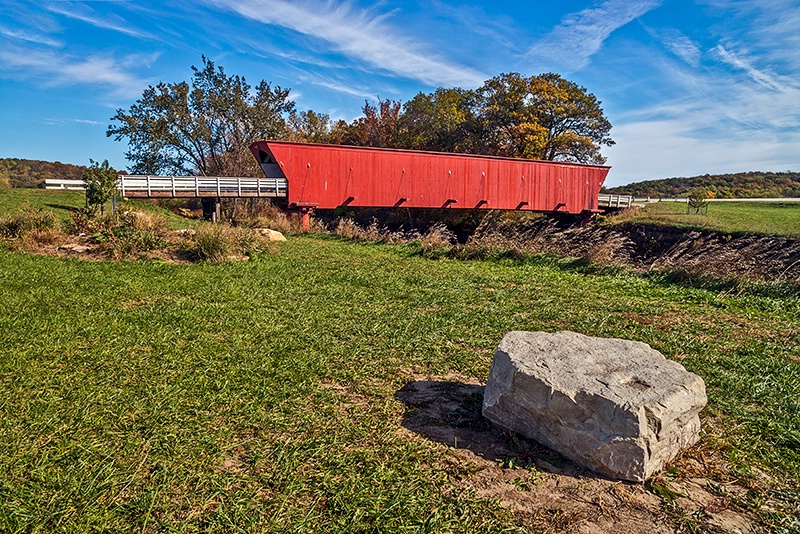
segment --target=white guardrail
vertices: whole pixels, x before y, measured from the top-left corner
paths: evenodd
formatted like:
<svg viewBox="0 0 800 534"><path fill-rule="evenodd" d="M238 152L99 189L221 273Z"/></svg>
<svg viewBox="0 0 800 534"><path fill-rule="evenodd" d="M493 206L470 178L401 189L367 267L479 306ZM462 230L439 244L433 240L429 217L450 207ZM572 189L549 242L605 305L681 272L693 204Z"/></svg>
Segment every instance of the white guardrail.
<svg viewBox="0 0 800 534"><path fill-rule="evenodd" d="M84 183L82 180L53 179L52 179L45 179L45 188L48 189L73 190L85 190Z"/></svg>
<svg viewBox="0 0 800 534"><path fill-rule="evenodd" d="M122 196L168 197L211 196L227 197L244 196L286 197L287 192L287 183L285 178L220 177L200 176L162 176L140 175L120 175L117 187ZM75 190L84 190L83 180L45 180L45 188L50 189Z"/></svg>
<svg viewBox="0 0 800 534"><path fill-rule="evenodd" d="M628 208L630 208L633 201L633 197L629 195L598 194L598 207Z"/></svg>
<svg viewBox="0 0 800 534"><path fill-rule="evenodd" d="M703 199L707 202L753 202L776 203L789 203L800 202L800 198L792 197L777 198L767 197L760 198L709 198ZM658 198L644 197L640 198L638 197L633 199L635 203L647 203L670 202L688 203L688 198L682 197Z"/></svg>

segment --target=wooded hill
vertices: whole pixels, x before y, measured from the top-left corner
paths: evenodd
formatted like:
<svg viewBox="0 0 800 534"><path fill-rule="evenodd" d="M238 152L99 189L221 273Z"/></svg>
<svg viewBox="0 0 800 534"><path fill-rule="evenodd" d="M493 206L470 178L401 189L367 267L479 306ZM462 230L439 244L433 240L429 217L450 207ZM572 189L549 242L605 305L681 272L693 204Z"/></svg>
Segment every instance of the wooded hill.
<svg viewBox="0 0 800 534"><path fill-rule="evenodd" d="M58 162L53 162L12 158L0 158L0 187L44 187L44 179L73 179L80 180L86 167Z"/></svg>
<svg viewBox="0 0 800 534"><path fill-rule="evenodd" d="M639 197L670 198L686 196L689 191L698 189L710 192L717 198L800 198L800 172L764 172L752 171L739 173L715 175L704 174L700 176L643 181L611 188L604 188L604 192L615 194L624 194Z"/></svg>

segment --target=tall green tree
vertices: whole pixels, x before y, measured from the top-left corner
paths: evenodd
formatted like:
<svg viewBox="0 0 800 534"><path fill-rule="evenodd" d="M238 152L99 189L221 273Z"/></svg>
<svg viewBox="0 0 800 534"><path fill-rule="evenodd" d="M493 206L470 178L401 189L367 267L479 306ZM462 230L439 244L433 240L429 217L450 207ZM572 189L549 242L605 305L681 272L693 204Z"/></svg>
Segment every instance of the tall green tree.
<svg viewBox="0 0 800 534"><path fill-rule="evenodd" d="M367 101L362 109L364 116L353 121L343 137L343 143L352 145L388 148L395 148L401 145L400 137L399 120L402 106L401 102L388 99L379 99L376 106Z"/></svg>
<svg viewBox="0 0 800 534"><path fill-rule="evenodd" d="M600 153L601 146L612 146L614 142L609 135L611 124L604 115L598 99L584 88L553 73L548 73L527 78L517 73L508 73L489 79L478 91L480 100L479 125L480 151L487 154L535 159L569 161L600 164L606 161Z"/></svg>
<svg viewBox="0 0 800 534"><path fill-rule="evenodd" d="M364 116L350 123L344 142L349 144L382 147L394 147L449 152L465 152L510 157L600 164L606 162L599 149L615 144L609 134L611 125L604 114L598 99L584 88L553 73L529 77L516 73L507 73L488 79L480 89L440 88L430 94L420 93L400 107L400 102L379 99L377 106L365 102Z"/></svg>
<svg viewBox="0 0 800 534"><path fill-rule="evenodd" d="M341 144L349 129L348 124L343 120L333 121L328 114L321 113L317 113L312 110L309 110L297 113L293 111L289 116L288 123L289 129L288 140L296 142L318 143L329 144Z"/></svg>
<svg viewBox="0 0 800 534"><path fill-rule="evenodd" d="M120 140L127 139L130 146L126 156L132 163L128 170L135 174L177 174L196 173L202 175L258 175L259 169L248 150L249 145L258 139L284 139L288 133L286 119L296 106L289 98L289 90L261 81L254 89L239 75L230 76L203 55L201 69L192 66L192 82L162 83L146 87L141 98L127 110L118 109L107 131L107 136Z"/></svg>
<svg viewBox="0 0 800 534"><path fill-rule="evenodd" d="M476 126L476 117L477 95L475 91L456 88L440 88L431 94L420 93L403 105L403 113L399 120L401 133L401 144L405 148L447 152L477 152L479 148Z"/></svg>

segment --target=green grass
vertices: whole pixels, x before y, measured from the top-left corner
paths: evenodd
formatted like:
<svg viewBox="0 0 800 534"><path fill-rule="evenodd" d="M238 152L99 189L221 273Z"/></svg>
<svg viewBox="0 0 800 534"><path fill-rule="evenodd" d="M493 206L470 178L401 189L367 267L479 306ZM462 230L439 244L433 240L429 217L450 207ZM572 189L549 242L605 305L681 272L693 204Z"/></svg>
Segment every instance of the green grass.
<svg viewBox="0 0 800 534"><path fill-rule="evenodd" d="M646 342L705 378L709 396L706 444L723 452L740 471L762 467L787 489L800 483L800 298L794 293L778 299L741 288L736 294L679 286L657 278L582 273L556 262L427 261L410 246L360 245L320 236L296 237L281 245L280 253L244 263L184 265L72 261L0 252L0 441L0 531L175 530L185 532L319 531L498 531L515 526L515 517L458 484L471 467L448 461L447 447L400 433L405 407L394 394L416 374L437 375L453 372L486 379L496 344L508 330L572 330L590 335L622 337Z"/></svg>
<svg viewBox="0 0 800 534"><path fill-rule="evenodd" d="M686 204L678 202L660 202L648 204L632 217L622 215L618 220L648 223L664 224L684 227L705 229L733 234L750 233L797 237L800 236L800 202L792 203L744 202L710 202L707 213L703 210L700 214L691 213L687 214Z"/></svg>
<svg viewBox="0 0 800 534"><path fill-rule="evenodd" d="M81 191L68 191L21 188L0 188L0 216L10 214L26 206L39 209L46 209L54 211L59 219L65 221L70 219L70 210L85 207L85 193ZM119 209L133 209L163 216L167 219L169 229L193 228L197 226L198 222L194 220L180 217L164 209L145 201L122 199L118 205ZM111 209L111 202L104 205L107 211Z"/></svg>
<svg viewBox="0 0 800 534"><path fill-rule="evenodd" d="M85 206L85 194L80 191L68 191L33 189L17 188L0 188L0 214L7 214L12 213L27 204L32 208L54 210L62 221L68 219L70 210Z"/></svg>

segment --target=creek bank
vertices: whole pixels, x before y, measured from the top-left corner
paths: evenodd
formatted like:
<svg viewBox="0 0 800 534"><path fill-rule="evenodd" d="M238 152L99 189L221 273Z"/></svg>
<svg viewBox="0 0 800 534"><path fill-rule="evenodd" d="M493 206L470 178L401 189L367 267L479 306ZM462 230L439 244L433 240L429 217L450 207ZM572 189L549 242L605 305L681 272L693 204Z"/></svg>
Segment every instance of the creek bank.
<svg viewBox="0 0 800 534"><path fill-rule="evenodd" d="M636 223L595 223L586 225L568 224L550 219L541 219L527 224L493 228L483 223L470 239L468 245L479 246L494 243L499 246L506 242L514 250L535 253L546 253L566 257L578 257L597 264L623 264L641 272L651 270L682 270L695 274L710 274L718 276L773 281L800 281L800 240L786 237L752 234L731 235L711 231Z"/></svg>

